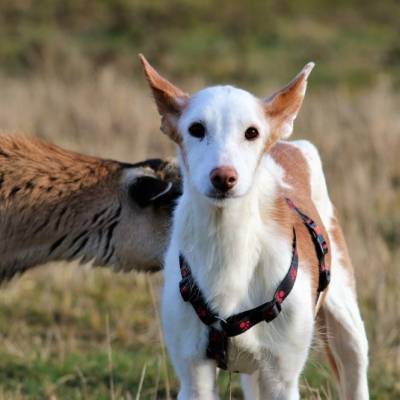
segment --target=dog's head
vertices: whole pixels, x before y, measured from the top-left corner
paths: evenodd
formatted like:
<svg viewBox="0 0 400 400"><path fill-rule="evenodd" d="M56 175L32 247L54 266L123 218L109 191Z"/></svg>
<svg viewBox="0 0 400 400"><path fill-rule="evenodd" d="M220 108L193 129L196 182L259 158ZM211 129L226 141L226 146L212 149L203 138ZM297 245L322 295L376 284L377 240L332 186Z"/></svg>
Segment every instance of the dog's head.
<svg viewBox="0 0 400 400"><path fill-rule="evenodd" d="M242 196L249 192L254 180L258 166L263 155L278 139L287 138L292 134L294 121L301 106L306 91L307 79L314 65L310 62L302 70L288 85L268 98L260 100L248 92L231 86L218 86L206 88L191 96L187 94L159 75L143 56L140 56L146 76L152 90L155 101L162 119L161 130L179 145L184 177L196 191L210 199L213 203L221 204L223 200Z"/></svg>

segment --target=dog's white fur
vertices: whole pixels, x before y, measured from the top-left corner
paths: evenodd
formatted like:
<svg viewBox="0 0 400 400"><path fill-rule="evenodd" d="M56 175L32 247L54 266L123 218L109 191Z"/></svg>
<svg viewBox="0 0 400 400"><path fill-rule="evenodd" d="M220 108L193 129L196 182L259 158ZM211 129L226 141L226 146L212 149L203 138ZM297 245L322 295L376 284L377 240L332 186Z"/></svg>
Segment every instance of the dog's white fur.
<svg viewBox="0 0 400 400"><path fill-rule="evenodd" d="M175 211L171 239L165 260L165 282L162 299L162 316L165 339L172 361L181 383L179 399L218 399L215 362L205 357L209 330L199 319L190 304L183 301L179 291L180 272L178 262L179 254L183 253L209 305L223 318L257 306L272 298L276 288L287 272L291 259L291 239L284 235L272 216L280 188L288 187L282 167L265 150L266 144L278 130L281 138L289 136L306 88L306 82L313 65L309 63L288 89L296 91L286 96L301 96L298 104L289 104L278 121L275 113L266 112L281 92L267 100L261 101L245 91L229 86L218 86L205 89L190 98L162 78L142 59L163 120L163 128L180 146L179 156L184 180L184 190ZM298 276L293 289L283 304L281 314L269 324L261 323L229 341L229 370L243 372L242 383L246 398L299 399L299 377L307 359L314 332L314 299L311 278L304 260L300 260ZM342 338L330 338L332 349L338 360L339 375L344 377L341 392L344 399L368 399L368 390L366 378L367 360L367 344L363 326L348 272L342 265L339 251L331 236L333 280L325 304L327 318L333 324L345 326L339 331ZM312 198L324 224L329 232L334 214L332 203L329 198L318 152L309 142L299 141L290 143L301 150L309 163ZM238 179L228 198L221 200L214 199L210 175L213 168L229 165L237 171ZM206 135L203 140L190 136L188 128L194 122L201 122L206 128ZM244 132L250 126L257 128L261 136L253 141L245 141Z"/></svg>

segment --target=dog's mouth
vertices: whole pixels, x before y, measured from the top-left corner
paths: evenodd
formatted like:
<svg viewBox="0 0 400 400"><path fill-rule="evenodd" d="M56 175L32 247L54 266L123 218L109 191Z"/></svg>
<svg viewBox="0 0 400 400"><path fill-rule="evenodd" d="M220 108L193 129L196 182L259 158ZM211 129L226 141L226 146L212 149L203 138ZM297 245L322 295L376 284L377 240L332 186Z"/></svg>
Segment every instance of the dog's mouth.
<svg viewBox="0 0 400 400"><path fill-rule="evenodd" d="M212 200L217 201L223 201L229 199L235 198L236 196L231 192L224 192L216 191L212 191L207 194L206 193L206 197Z"/></svg>

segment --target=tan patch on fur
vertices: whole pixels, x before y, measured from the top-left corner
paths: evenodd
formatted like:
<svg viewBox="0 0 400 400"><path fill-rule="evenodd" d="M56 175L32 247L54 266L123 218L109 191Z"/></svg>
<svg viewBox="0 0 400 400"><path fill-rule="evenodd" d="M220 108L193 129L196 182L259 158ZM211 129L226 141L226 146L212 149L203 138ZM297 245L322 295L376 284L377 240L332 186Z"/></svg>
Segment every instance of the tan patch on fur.
<svg viewBox="0 0 400 400"><path fill-rule="evenodd" d="M162 116L161 121L160 130L165 134L172 140L177 144L180 145L182 144L182 138L177 129L177 122L178 118L174 116Z"/></svg>
<svg viewBox="0 0 400 400"><path fill-rule="evenodd" d="M329 238L327 233L316 208L311 199L310 175L307 161L300 150L290 144L282 142L279 142L271 148L270 154L277 164L281 166L285 172L285 182L290 185L290 189L283 188L274 208L273 217L285 231L288 237L292 238L292 228L294 227L296 231L299 257L301 261L306 261L312 278L312 284L313 292L317 295L318 282L319 278L318 260L314 244L308 230L298 215L288 207L285 197L290 198L297 207L317 223L321 227L322 233L330 248ZM326 257L327 266L330 267L331 256L330 251Z"/></svg>
<svg viewBox="0 0 400 400"><path fill-rule="evenodd" d="M339 223L336 211L335 210L335 215L332 221L332 230L331 228L332 239L335 243L341 255L341 264L350 272L349 277L350 283L354 289L355 287L355 283L354 270L353 266L343 232Z"/></svg>
<svg viewBox="0 0 400 400"><path fill-rule="evenodd" d="M264 154L269 152L274 144L279 140L280 134L278 130L273 130L267 140L264 147L264 153L263 151L261 158L260 156L260 161L264 156Z"/></svg>

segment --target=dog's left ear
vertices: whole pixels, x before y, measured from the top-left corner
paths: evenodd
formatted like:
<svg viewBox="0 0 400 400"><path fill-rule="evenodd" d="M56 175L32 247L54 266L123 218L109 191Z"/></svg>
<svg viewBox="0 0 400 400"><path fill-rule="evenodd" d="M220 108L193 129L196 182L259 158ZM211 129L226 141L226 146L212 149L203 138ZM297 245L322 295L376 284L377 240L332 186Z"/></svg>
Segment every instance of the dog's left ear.
<svg viewBox="0 0 400 400"><path fill-rule="evenodd" d="M149 63L143 55L139 53L139 57L145 72L146 77L151 89L160 115L162 119L161 126L161 130L166 134L174 141L179 144L181 142L181 138L177 128L177 121L188 101L189 95L185 93L160 75L158 73Z"/></svg>
<svg viewBox="0 0 400 400"><path fill-rule="evenodd" d="M288 138L291 134L293 130L293 123L301 107L307 87L307 79L315 64L310 61L288 85L267 99L263 100L266 114L269 118L271 125L271 141L275 142L276 140Z"/></svg>

